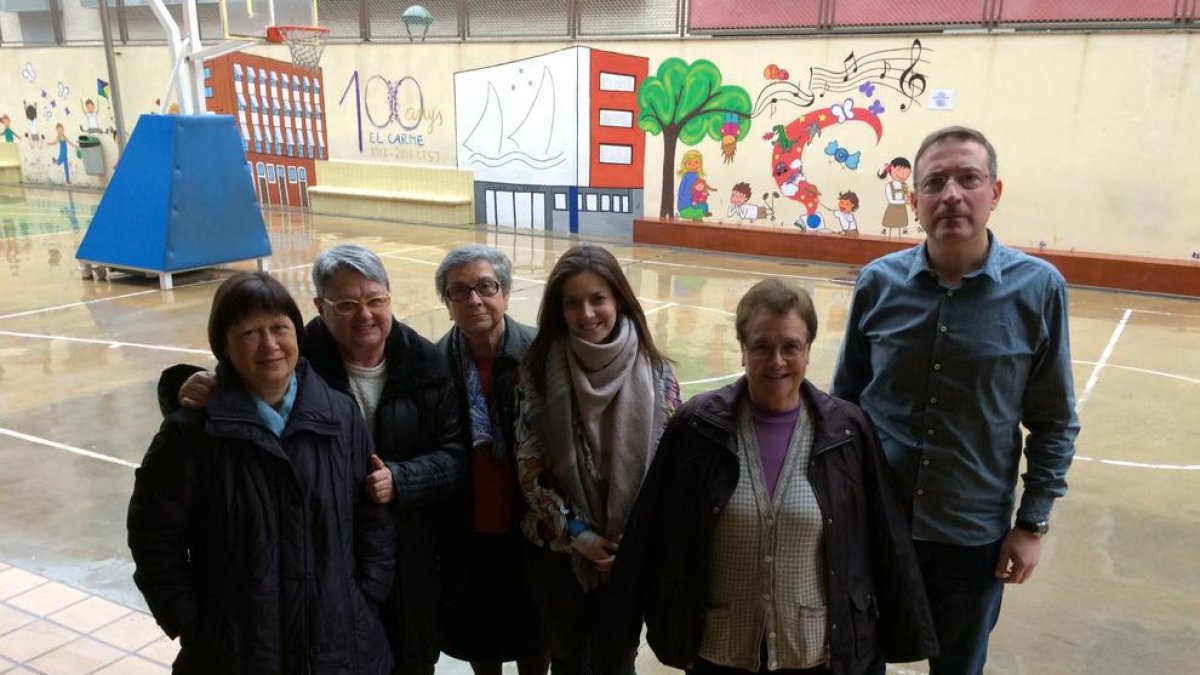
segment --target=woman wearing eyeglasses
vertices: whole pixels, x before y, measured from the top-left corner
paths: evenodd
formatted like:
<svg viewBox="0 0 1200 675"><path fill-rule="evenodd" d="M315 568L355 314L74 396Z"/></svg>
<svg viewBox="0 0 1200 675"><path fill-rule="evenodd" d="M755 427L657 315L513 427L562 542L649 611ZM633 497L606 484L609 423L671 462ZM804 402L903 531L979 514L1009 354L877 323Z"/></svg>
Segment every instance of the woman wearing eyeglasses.
<svg viewBox="0 0 1200 675"><path fill-rule="evenodd" d="M300 356L302 314L285 288L266 272L241 272L227 279L215 293L208 325L208 341L218 362L219 384L211 393L206 410L179 410L166 418L136 473L128 514L128 540L136 567L134 578L160 626L182 642L174 673L216 674L287 673L389 674L394 662L378 612L392 588L396 552L391 519L385 507L372 503L362 489L372 450L367 430L349 398L331 390Z"/></svg>
<svg viewBox="0 0 1200 675"><path fill-rule="evenodd" d="M463 443L471 450L465 480L457 496L444 513L447 524L442 530L444 587L442 650L453 657L470 662L475 675L501 675L503 662L516 661L520 675L546 675L550 659L542 626L521 570L522 540L518 526L525 509L517 484L514 461L517 378L520 364L534 336L534 330L506 315L512 286L512 264L500 249L472 243L450 251L435 271L435 286L454 324L436 345L450 364L462 426Z"/></svg>
<svg viewBox="0 0 1200 675"><path fill-rule="evenodd" d="M312 276L317 295L314 301L319 315L304 327L304 356L330 387L354 397L377 449L365 487L373 500L388 505L395 520L397 566L394 586L383 608L383 619L395 657L394 675L433 675L440 647L440 588L437 523L442 501L456 489L465 470L466 456L454 386L448 365L434 345L393 317L387 272L378 256L358 244L345 244L321 251L314 262ZM165 372L159 384L160 404L168 413L178 402L187 407L204 407L213 386L213 376L202 373L192 375L181 389L178 382L199 368L179 365Z"/></svg>
<svg viewBox="0 0 1200 675"><path fill-rule="evenodd" d="M650 645L661 663L694 673L716 675L755 673L831 675L883 674L883 661L914 661L937 654L936 638L906 518L894 496L874 428L859 408L822 392L805 379L818 321L808 294L773 278L754 285L738 303L735 323L745 374L736 383L693 397L670 422L630 518L612 579L604 653L621 653L637 643L644 618Z"/></svg>
<svg viewBox="0 0 1200 675"><path fill-rule="evenodd" d="M541 305L538 332L525 357L522 373L520 414L517 431L517 465L522 492L529 509L522 522L523 532L532 543L525 560L530 587L541 613L553 655L555 675L585 674L624 675L632 674L637 642L601 662L593 647L605 629L598 620L607 577L620 553L625 522L667 420L679 405L679 387L669 362L654 344L637 297L613 255L599 246L579 245L565 252L550 272Z"/></svg>

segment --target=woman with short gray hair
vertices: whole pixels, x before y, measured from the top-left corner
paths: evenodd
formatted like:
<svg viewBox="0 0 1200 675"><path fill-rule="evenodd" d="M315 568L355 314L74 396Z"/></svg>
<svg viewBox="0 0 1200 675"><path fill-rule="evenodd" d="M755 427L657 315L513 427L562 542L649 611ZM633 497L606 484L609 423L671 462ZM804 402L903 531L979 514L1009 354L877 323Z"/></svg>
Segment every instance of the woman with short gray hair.
<svg viewBox="0 0 1200 675"><path fill-rule="evenodd" d="M437 344L450 366L461 416L464 442L471 451L463 487L444 514L449 520L442 529L444 535L443 652L470 663L476 675L500 675L503 662L516 660L520 675L546 675L550 658L539 616L527 588L521 566L522 540L518 524L525 511L514 471L516 388L519 367L535 331L506 315L512 286L511 262L501 250L481 244L470 244L450 250L434 273L436 289L455 324Z"/></svg>

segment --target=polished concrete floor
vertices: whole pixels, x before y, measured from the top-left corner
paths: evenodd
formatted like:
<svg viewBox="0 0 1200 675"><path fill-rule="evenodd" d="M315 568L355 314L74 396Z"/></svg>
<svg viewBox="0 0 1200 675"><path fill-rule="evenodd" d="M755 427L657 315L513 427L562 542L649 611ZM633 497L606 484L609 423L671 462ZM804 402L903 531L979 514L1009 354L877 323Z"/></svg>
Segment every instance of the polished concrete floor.
<svg viewBox="0 0 1200 675"><path fill-rule="evenodd" d="M160 369L178 362L211 363L204 330L212 294L229 269L215 269L175 277L176 289L160 292L156 279L116 275L106 280L81 280L72 257L98 201L97 194L0 188L0 457L0 672L162 672L172 650L137 611L145 608L133 584L123 522L135 468L159 422L153 387ZM1200 456L1200 301L1073 289L1071 299L1072 345L1083 430L1066 500L1059 502L1038 572L1029 584L1008 589L987 673L1192 674L1200 661ZM729 381L741 371L731 315L741 294L757 280L774 274L803 284L816 299L821 326L808 375L818 386L829 384L855 275L852 268L612 244L646 309L655 338L677 362L685 397ZM519 320L534 323L545 274L570 240L271 212L267 219L275 252L271 266L311 316L309 263L320 248L346 241L361 242L381 254L392 278L395 314L430 339L443 334L450 322L433 291L433 268L448 248L471 240L498 245L514 259L516 280L510 309ZM665 672L643 648L639 672ZM442 660L438 675L470 672L465 665ZM889 673L925 673L920 663L890 668ZM110 636L129 623L136 637ZM90 656L72 661L62 654L73 650Z"/></svg>

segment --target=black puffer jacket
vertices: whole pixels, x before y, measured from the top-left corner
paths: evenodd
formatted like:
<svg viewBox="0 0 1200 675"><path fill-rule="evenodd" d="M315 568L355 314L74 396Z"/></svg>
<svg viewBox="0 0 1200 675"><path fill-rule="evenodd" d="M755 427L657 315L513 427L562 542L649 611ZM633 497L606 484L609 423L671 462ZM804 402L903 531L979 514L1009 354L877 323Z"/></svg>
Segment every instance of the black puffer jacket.
<svg viewBox="0 0 1200 675"><path fill-rule="evenodd" d="M274 436L261 421L252 401L232 373L219 368L219 383L205 410L180 410L166 417L137 472L128 515L128 540L136 566L135 579L159 625L172 637L183 636L174 672L205 674L381 674L390 672L392 661L378 612L391 587L395 561L392 523L386 508L370 503L363 490L372 445L353 401L331 389L301 360L297 367L298 393L281 439Z"/></svg>
<svg viewBox="0 0 1200 675"><path fill-rule="evenodd" d="M500 353L493 362L491 382L491 400L501 425L505 444L511 455L516 449L515 429L517 412L516 391L521 361L536 333L534 328L517 322L505 315L506 332ZM444 552L444 603L451 606L463 606L468 599L460 597L467 587L454 581L467 578L470 573L468 566L475 562L485 565L487 561L471 561L469 552L470 536L472 532L472 488L469 470L453 500L445 511L445 525L442 544ZM457 331L451 328L436 344L452 371L460 419L469 421L468 397L462 373L456 365L459 361L458 347L455 343ZM517 528L526 507L519 488L513 491L513 526ZM470 423L461 424L463 444L469 448L472 444ZM512 477L515 487L517 479L514 465Z"/></svg>
<svg viewBox="0 0 1200 675"><path fill-rule="evenodd" d="M686 670L698 660L706 613L709 548L715 524L740 479L736 442L738 406L747 392L744 377L732 385L694 397L670 420L624 533L605 608L602 654L614 654L636 646L644 616L648 641L661 663ZM937 655L937 641L906 519L894 496L875 431L859 408L821 392L806 381L800 391L813 410L814 439L809 477L826 521L825 552L828 571L828 617L832 675L859 673L879 655L892 662L914 661Z"/></svg>
<svg viewBox="0 0 1200 675"><path fill-rule="evenodd" d="M437 529L439 511L463 479L468 455L453 382L445 357L437 348L410 328L394 320L384 348L388 375L376 412L374 440L378 455L386 462L395 480L396 500L391 504L395 516L397 572L392 596L386 604L384 620L396 654L405 660L432 663L438 656L440 635L440 582ZM313 366L333 388L350 394L349 382L337 344L320 316L306 324L303 349Z"/></svg>

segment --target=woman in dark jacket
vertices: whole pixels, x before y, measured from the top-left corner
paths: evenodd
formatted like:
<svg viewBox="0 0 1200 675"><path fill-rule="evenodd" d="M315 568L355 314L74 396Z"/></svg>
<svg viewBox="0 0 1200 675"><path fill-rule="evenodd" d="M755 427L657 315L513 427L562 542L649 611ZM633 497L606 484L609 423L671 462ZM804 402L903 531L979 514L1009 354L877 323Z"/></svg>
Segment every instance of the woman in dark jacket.
<svg viewBox="0 0 1200 675"><path fill-rule="evenodd" d="M394 675L433 675L438 656L440 624L440 588L437 527L440 508L462 479L466 456L450 370L434 345L393 317L389 279L380 257L358 244L344 244L322 251L313 263L312 278L318 296L313 301L319 313L304 329L303 352L312 367L334 389L353 397L379 452L367 481L368 495L389 507L394 519L397 547L395 585L383 608L384 621L395 657ZM216 380L196 367L181 365L167 370L159 384L160 405L166 412L179 405L202 407Z"/></svg>
<svg viewBox="0 0 1200 675"><path fill-rule="evenodd" d="M138 470L128 516L128 537L136 568L134 578L158 623L170 637L181 637L181 648L173 669L176 673L387 674L393 662L378 611L390 589L395 566L393 532L387 509L368 500L363 483L371 468L372 443L351 399L330 389L298 355L302 316L284 287L266 273L243 272L228 279L216 292L209 322L209 343L218 361L218 379L205 410L181 409L166 418Z"/></svg>
<svg viewBox="0 0 1200 675"><path fill-rule="evenodd" d="M696 673L776 672L851 675L883 671L882 661L914 661L937 654L936 639L906 520L893 495L874 429L860 409L817 390L804 377L818 320L808 295L771 278L755 285L738 303L736 325L746 375L729 386L692 398L669 423L629 521L613 575L606 617L611 623L605 653L619 653L637 642L644 617L650 645L662 663Z"/></svg>
<svg viewBox="0 0 1200 675"><path fill-rule="evenodd" d="M521 567L522 537L518 524L525 511L514 464L517 378L520 365L535 332L506 314L512 286L512 264L500 249L480 244L470 244L450 250L435 272L435 286L455 325L437 343L453 374L465 446L471 448L465 482L445 513L446 523L442 536L444 580L442 650L451 656L470 662L475 675L501 675L503 662L516 661L520 675L545 675L550 661L544 632Z"/></svg>

